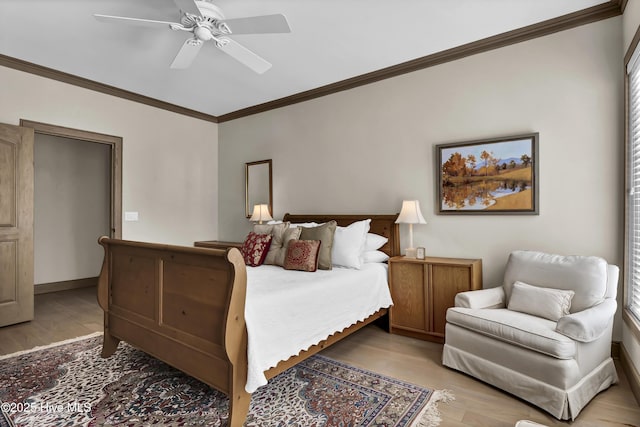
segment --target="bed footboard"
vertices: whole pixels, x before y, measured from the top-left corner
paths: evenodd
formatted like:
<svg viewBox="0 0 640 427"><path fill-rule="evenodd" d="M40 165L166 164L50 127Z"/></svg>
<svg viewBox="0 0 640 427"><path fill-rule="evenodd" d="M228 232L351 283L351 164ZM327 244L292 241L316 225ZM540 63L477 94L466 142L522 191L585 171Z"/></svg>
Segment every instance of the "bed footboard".
<svg viewBox="0 0 640 427"><path fill-rule="evenodd" d="M229 427L242 426L248 412L251 395L245 391L247 372L247 336L244 314L246 291L246 267L238 249L218 250L165 245L120 240L101 237L98 241L106 250L98 287L98 301L104 312L104 336L102 357L108 357L116 351L120 340L125 341L149 354L227 394L230 400Z"/></svg>

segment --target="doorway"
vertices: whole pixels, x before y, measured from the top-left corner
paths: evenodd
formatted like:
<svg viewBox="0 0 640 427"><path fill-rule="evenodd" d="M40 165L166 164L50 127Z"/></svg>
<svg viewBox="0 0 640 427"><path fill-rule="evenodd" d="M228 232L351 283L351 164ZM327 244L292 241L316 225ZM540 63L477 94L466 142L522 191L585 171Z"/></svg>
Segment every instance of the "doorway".
<svg viewBox="0 0 640 427"><path fill-rule="evenodd" d="M36 153L34 226L35 230L34 246L35 294L96 285L102 255L96 239L103 233L118 239L122 237L122 138L114 136L24 120L19 125L34 129ZM92 175L92 179L77 179ZM50 172L55 178L49 181Z"/></svg>

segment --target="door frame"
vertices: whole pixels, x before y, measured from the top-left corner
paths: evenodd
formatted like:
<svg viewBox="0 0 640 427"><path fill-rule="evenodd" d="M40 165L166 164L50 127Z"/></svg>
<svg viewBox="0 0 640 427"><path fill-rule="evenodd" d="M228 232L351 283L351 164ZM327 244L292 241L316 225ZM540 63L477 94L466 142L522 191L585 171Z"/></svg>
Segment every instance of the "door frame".
<svg viewBox="0 0 640 427"><path fill-rule="evenodd" d="M122 239L122 137L115 136L88 131L54 125L22 119L20 119L20 126L34 129L35 134L41 134L55 136L89 142L104 144L111 146L111 159L110 198L111 202L110 217L110 237Z"/></svg>

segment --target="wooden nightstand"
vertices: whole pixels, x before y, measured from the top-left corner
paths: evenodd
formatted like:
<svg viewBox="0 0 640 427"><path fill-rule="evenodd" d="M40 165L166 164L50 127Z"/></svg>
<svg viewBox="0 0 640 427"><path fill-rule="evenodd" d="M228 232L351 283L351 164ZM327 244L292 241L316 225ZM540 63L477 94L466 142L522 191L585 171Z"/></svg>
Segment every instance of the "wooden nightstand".
<svg viewBox="0 0 640 427"><path fill-rule="evenodd" d="M214 249L226 249L230 247L235 247L241 249L243 245L243 242L232 242L218 241L212 240L210 241L198 241L194 242L194 246L198 247L202 247Z"/></svg>
<svg viewBox="0 0 640 427"><path fill-rule="evenodd" d="M454 299L456 294L463 291L482 289L482 259L467 259L428 257L423 260L403 257L392 257L389 261L389 280L392 297L394 304L390 311L390 332L431 341L443 343L444 339L446 310L454 305Z"/></svg>

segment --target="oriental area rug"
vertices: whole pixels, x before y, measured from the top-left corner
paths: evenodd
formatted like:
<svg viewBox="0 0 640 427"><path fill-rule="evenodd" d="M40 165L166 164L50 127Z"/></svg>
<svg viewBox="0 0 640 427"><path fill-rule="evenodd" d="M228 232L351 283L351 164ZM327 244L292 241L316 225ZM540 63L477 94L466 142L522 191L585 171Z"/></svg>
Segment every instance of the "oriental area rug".
<svg viewBox="0 0 640 427"><path fill-rule="evenodd" d="M107 359L101 358L102 334L96 334L0 357L0 399L1 405L0 426L227 426L228 400L226 396L195 379L124 343L120 343L118 351ZM253 394L246 426L318 426L437 426L440 421L436 404L453 398L449 391L434 391L316 355L275 377Z"/></svg>

